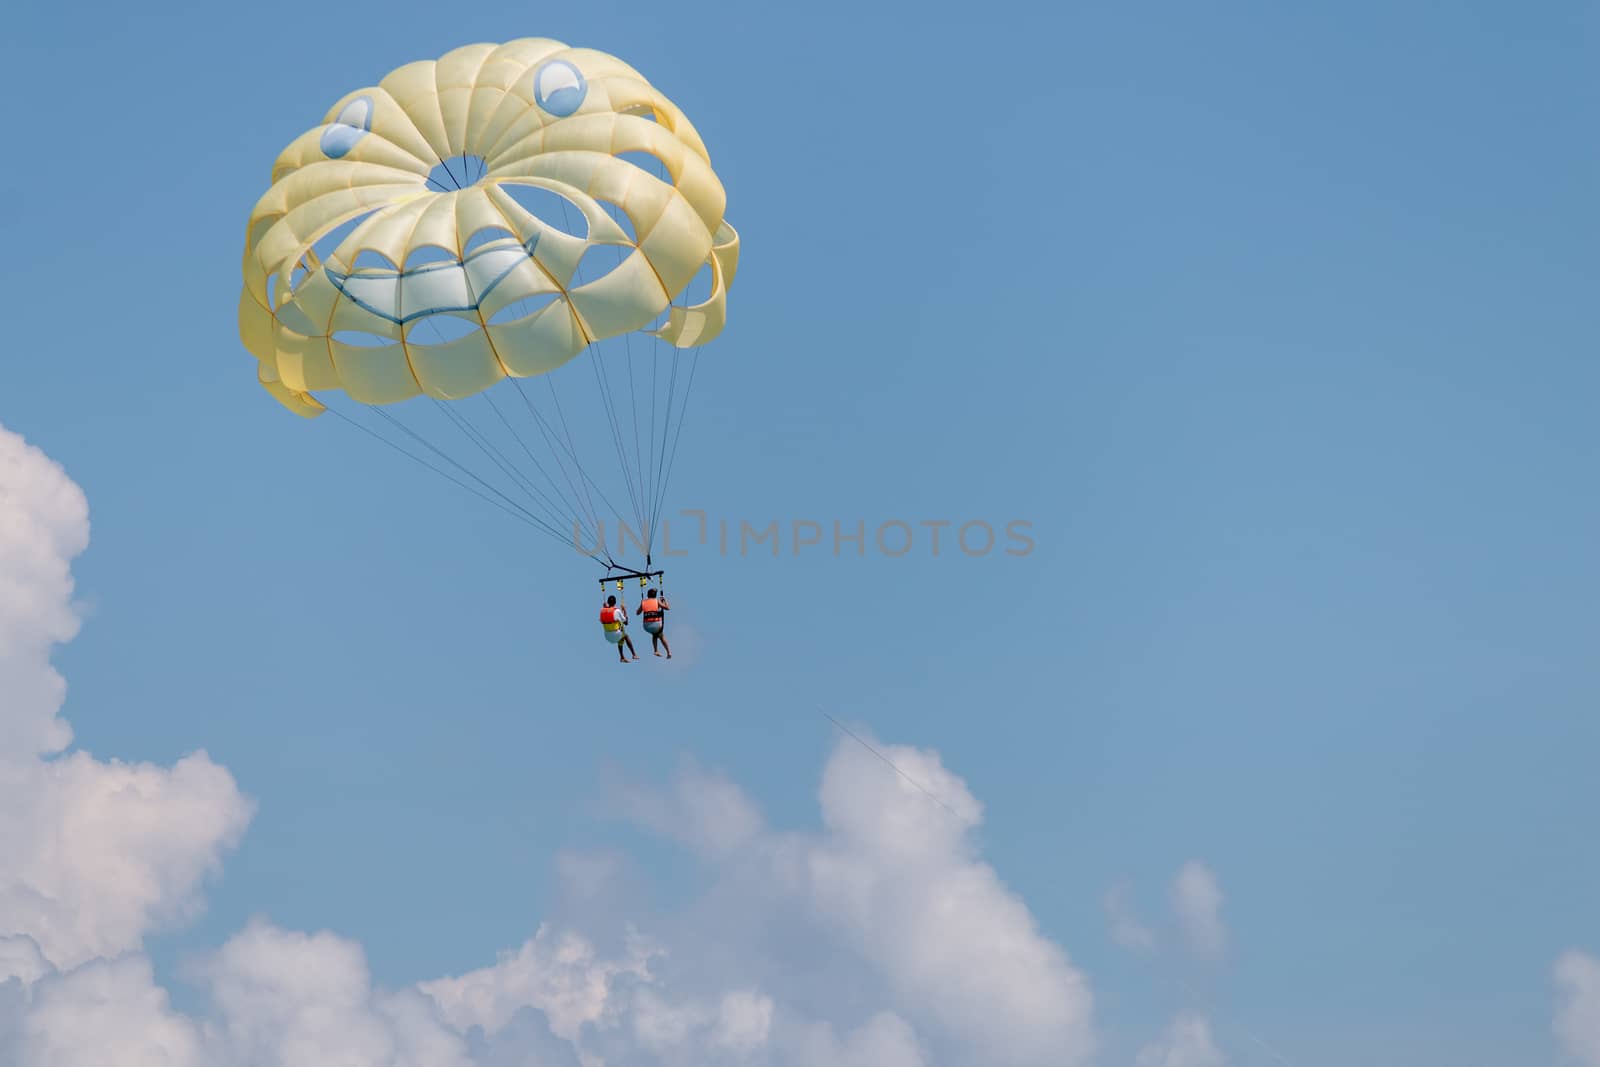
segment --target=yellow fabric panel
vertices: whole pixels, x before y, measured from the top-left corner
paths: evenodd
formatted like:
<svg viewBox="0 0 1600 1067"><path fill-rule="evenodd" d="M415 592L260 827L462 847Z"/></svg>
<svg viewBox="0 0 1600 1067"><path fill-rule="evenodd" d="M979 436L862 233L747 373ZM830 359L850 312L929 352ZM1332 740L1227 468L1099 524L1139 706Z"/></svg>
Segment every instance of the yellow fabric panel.
<svg viewBox="0 0 1600 1067"><path fill-rule="evenodd" d="M260 292L265 303L265 278L270 273L280 273L285 279L318 237L382 204L400 205L421 200L427 194L413 185L400 186L374 186L339 190L298 206L276 221L256 244L253 253L262 288ZM252 274L247 265L247 281Z"/></svg>
<svg viewBox="0 0 1600 1067"><path fill-rule="evenodd" d="M423 202L425 206L412 231L406 246L408 253L426 247L435 247L457 252L461 250L457 237L457 197L438 196Z"/></svg>
<svg viewBox="0 0 1600 1067"><path fill-rule="evenodd" d="M565 289L589 244L586 239L575 237L546 225L510 197L501 184L489 189L489 196L507 222L507 228L525 238L537 234L539 238L532 259L560 286ZM548 183L525 180L522 184L535 184L548 188Z"/></svg>
<svg viewBox="0 0 1600 1067"><path fill-rule="evenodd" d="M407 359L405 348L402 344L380 347L353 346L331 338L328 342L334 365L338 371L343 389L351 398L361 403L374 404L394 403L421 394L421 389Z"/></svg>
<svg viewBox="0 0 1600 1067"><path fill-rule="evenodd" d="M483 188L478 185L463 191L454 198L456 219L455 227L457 247L464 247L472 235L483 229L498 228L516 232Z"/></svg>
<svg viewBox="0 0 1600 1067"><path fill-rule="evenodd" d="M379 136L366 136L339 162L370 164L391 168L405 176L398 180L410 182L419 167L424 171L433 164L424 160L428 152L425 142L417 141L410 149ZM305 168L326 165L329 161L322 151L321 141L329 126L324 124L302 133L281 155L274 169L274 187L284 181L288 176ZM424 155L418 156L413 149L420 147Z"/></svg>
<svg viewBox="0 0 1600 1067"><path fill-rule="evenodd" d="M663 287L670 297L677 295L691 282L711 250L711 236L700 226L698 217L683 197L672 198L659 222L641 242L641 247L659 276Z"/></svg>
<svg viewBox="0 0 1600 1067"><path fill-rule="evenodd" d="M269 393L292 412L308 418L317 416L323 413L325 407L313 397L292 391L285 386L274 376L270 376L270 370L266 365L262 365L258 374L258 380Z"/></svg>
<svg viewBox="0 0 1600 1067"><path fill-rule="evenodd" d="M581 215L585 219L590 244L626 243L628 239L626 234L585 189L583 184L535 174L524 176L514 172L516 168L511 168L504 179L495 187L497 193L503 193L508 186L522 185L538 187L554 193L571 204L573 218L564 221L576 222L576 216ZM531 161L523 169L534 170L543 169L544 160ZM528 216L542 227L544 223L532 216Z"/></svg>
<svg viewBox="0 0 1600 1067"><path fill-rule="evenodd" d="M689 119L632 67L616 57L540 37L476 44L394 69L378 85L349 93L280 153L248 221L239 312L240 340L258 362L258 380L272 395L302 415L323 410L310 392L338 389L365 403L391 403L420 393L455 399L487 388L506 374L543 374L573 358L588 342L647 327L708 261L713 273L712 296L697 308L673 307L658 335L682 347L706 342L726 321L726 294L738 264L738 237L723 216L726 198L703 143ZM464 155L481 158L487 173L469 189L441 191L427 179L440 160ZM565 223L542 220L512 199L508 186L537 186L569 201L575 212ZM614 245L619 265L578 286L573 275L586 250ZM429 320L448 315L479 327L450 342L428 343ZM519 299L554 293L555 300L522 320L487 323ZM616 157L624 152L648 152L663 161L669 181ZM348 331L394 343L356 346L334 336ZM378 253L391 267L354 267L362 252ZM602 200L625 212L635 238L612 220ZM426 266L408 262L424 246L440 249ZM579 213L586 223L585 237L565 233ZM495 239L467 245L484 230L508 231ZM350 229L334 248L330 233Z"/></svg>
<svg viewBox="0 0 1600 1067"><path fill-rule="evenodd" d="M669 314L669 321L652 333L679 347L689 347L707 343L719 335L726 322L726 293L737 267L739 248L738 234L725 221L719 229L709 262L712 270L712 292L706 302L690 307L673 306Z"/></svg>
<svg viewBox="0 0 1600 1067"><path fill-rule="evenodd" d="M638 330L652 322L668 301L668 296L642 252L633 252L619 266L601 278L572 290L570 298L590 338L616 336Z"/></svg>
<svg viewBox="0 0 1600 1067"><path fill-rule="evenodd" d="M389 93L426 141L435 161L441 160L451 154L438 97L434 70L436 63L430 60L414 62L401 67L387 75L380 83L380 87Z"/></svg>
<svg viewBox="0 0 1600 1067"><path fill-rule="evenodd" d="M724 220L720 225L714 240L713 253L723 274L727 285L731 286L737 271L740 246L738 234L732 226Z"/></svg>
<svg viewBox="0 0 1600 1067"><path fill-rule="evenodd" d="M260 361L270 364L274 361L273 327L275 319L247 288L241 295L239 310L239 328L241 341L245 348Z"/></svg>
<svg viewBox="0 0 1600 1067"><path fill-rule="evenodd" d="M502 325L492 324L486 327L487 333L501 360L512 373L521 377L530 377L553 370L577 355L588 343L566 301L557 301L527 318Z"/></svg>
<svg viewBox="0 0 1600 1067"><path fill-rule="evenodd" d="M277 368L281 379L288 388L303 393L338 387L339 378L334 368L326 339L322 337L306 337L280 324L276 330L274 340L277 350Z"/></svg>
<svg viewBox="0 0 1600 1067"><path fill-rule="evenodd" d="M432 146L409 112L383 87L372 87L349 94L324 116L324 124L333 124L346 106L365 96L373 102L370 136L383 139L415 158L424 174L435 160ZM366 138L356 144L356 154L360 151Z"/></svg>
<svg viewBox="0 0 1600 1067"><path fill-rule="evenodd" d="M414 373L428 394L444 399L460 399L480 392L505 377L487 336L481 330L444 343L426 343L426 338L413 329L407 350Z"/></svg>
<svg viewBox="0 0 1600 1067"><path fill-rule="evenodd" d="M433 196L423 195L372 216L360 225L340 247L338 258L352 267L359 251L375 251L398 267L404 265L410 246L411 238L423 214L440 201Z"/></svg>
<svg viewBox="0 0 1600 1067"><path fill-rule="evenodd" d="M293 303L296 314L290 315L286 308L282 317L294 319L289 325L308 336L325 336L330 330L329 324L336 306L340 301L340 293L325 271L317 271L308 275L294 291ZM311 326L313 330L307 331L304 326Z"/></svg>

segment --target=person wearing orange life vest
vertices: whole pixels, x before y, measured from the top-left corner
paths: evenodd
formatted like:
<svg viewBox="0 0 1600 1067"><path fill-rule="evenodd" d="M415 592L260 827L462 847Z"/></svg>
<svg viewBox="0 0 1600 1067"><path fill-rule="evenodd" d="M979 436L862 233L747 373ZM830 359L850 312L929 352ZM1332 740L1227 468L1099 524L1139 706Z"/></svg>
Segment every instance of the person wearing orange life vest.
<svg viewBox="0 0 1600 1067"><path fill-rule="evenodd" d="M642 621L643 629L651 635L653 654L658 657L662 655L657 645L666 649L666 658L672 658L671 650L664 636L664 613L671 608L663 594L658 596L656 589L650 588L637 609Z"/></svg>
<svg viewBox="0 0 1600 1067"><path fill-rule="evenodd" d="M601 608L600 619L606 639L617 646L620 660L624 665L629 661L623 650L625 645L628 652L632 653L634 661L639 658L626 631L627 615L624 607L618 604L615 595L608 597L605 605Z"/></svg>

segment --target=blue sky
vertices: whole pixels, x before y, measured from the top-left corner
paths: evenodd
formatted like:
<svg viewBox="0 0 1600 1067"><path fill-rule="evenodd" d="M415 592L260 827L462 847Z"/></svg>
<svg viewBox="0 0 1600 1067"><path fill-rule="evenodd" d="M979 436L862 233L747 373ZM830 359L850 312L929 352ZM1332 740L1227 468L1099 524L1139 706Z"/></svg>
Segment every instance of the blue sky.
<svg viewBox="0 0 1600 1067"><path fill-rule="evenodd" d="M1264 1062L1242 1025L1299 1065L1552 1063L1550 966L1568 948L1600 949L1600 859L1593 845L1600 686L1595 313L1600 19L1593 4L1424 4L930 7L911 18L891 7L344 5L312 11L39 5L13 15L1 50L10 152L1 173L9 343L0 367L0 421L60 462L88 497L94 540L74 568L87 624L56 656L78 745L99 756L167 763L204 748L260 807L199 918L148 942L159 973L186 1004L179 961L223 942L255 915L360 941L378 981L395 986L484 966L560 905L551 868L560 849L616 848L639 858L656 908L694 896L703 874L610 810L607 781L664 781L687 756L739 783L775 826L815 828L819 769L837 742L823 710L889 741L935 750L983 804L982 853L1093 985L1109 1063L1121 1061L1197 993L1233 1063ZM596 632L591 567L327 420L296 420L260 391L235 326L244 224L277 152L345 93L457 44L543 35L621 55L685 110L707 142L744 244L728 330L702 364L668 504L739 522L1027 521L1038 547L1025 558L915 549L903 558L690 553L669 578L688 656L621 671ZM1121 880L1153 920L1180 865L1195 858L1215 872L1227 897L1228 960L1204 966L1139 959L1108 937L1101 896Z"/></svg>

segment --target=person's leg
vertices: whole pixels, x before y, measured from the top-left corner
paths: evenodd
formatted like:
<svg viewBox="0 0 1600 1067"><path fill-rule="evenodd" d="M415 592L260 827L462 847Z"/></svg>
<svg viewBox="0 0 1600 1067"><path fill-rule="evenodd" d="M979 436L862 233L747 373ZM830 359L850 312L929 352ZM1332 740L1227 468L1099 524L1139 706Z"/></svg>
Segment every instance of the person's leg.
<svg viewBox="0 0 1600 1067"><path fill-rule="evenodd" d="M670 647L664 635L664 631L659 635L658 635L662 645L666 650L666 658L672 658Z"/></svg>

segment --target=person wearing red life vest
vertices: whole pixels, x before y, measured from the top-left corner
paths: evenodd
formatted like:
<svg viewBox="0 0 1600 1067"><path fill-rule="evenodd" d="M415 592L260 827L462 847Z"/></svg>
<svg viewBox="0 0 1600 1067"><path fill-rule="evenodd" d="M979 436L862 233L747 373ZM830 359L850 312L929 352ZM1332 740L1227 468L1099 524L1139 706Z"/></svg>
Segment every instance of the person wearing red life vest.
<svg viewBox="0 0 1600 1067"><path fill-rule="evenodd" d="M660 648L666 648L666 658L672 658L670 647L664 636L664 614L670 607L663 593L659 597L656 589L650 588L637 610L641 618L644 630L651 635L653 655L661 657Z"/></svg>
<svg viewBox="0 0 1600 1067"><path fill-rule="evenodd" d="M608 597L605 605L601 608L600 619L606 639L617 646L620 661L625 664L629 662L624 647L632 654L635 661L639 658L626 631L628 618L624 607L618 604L615 595Z"/></svg>

